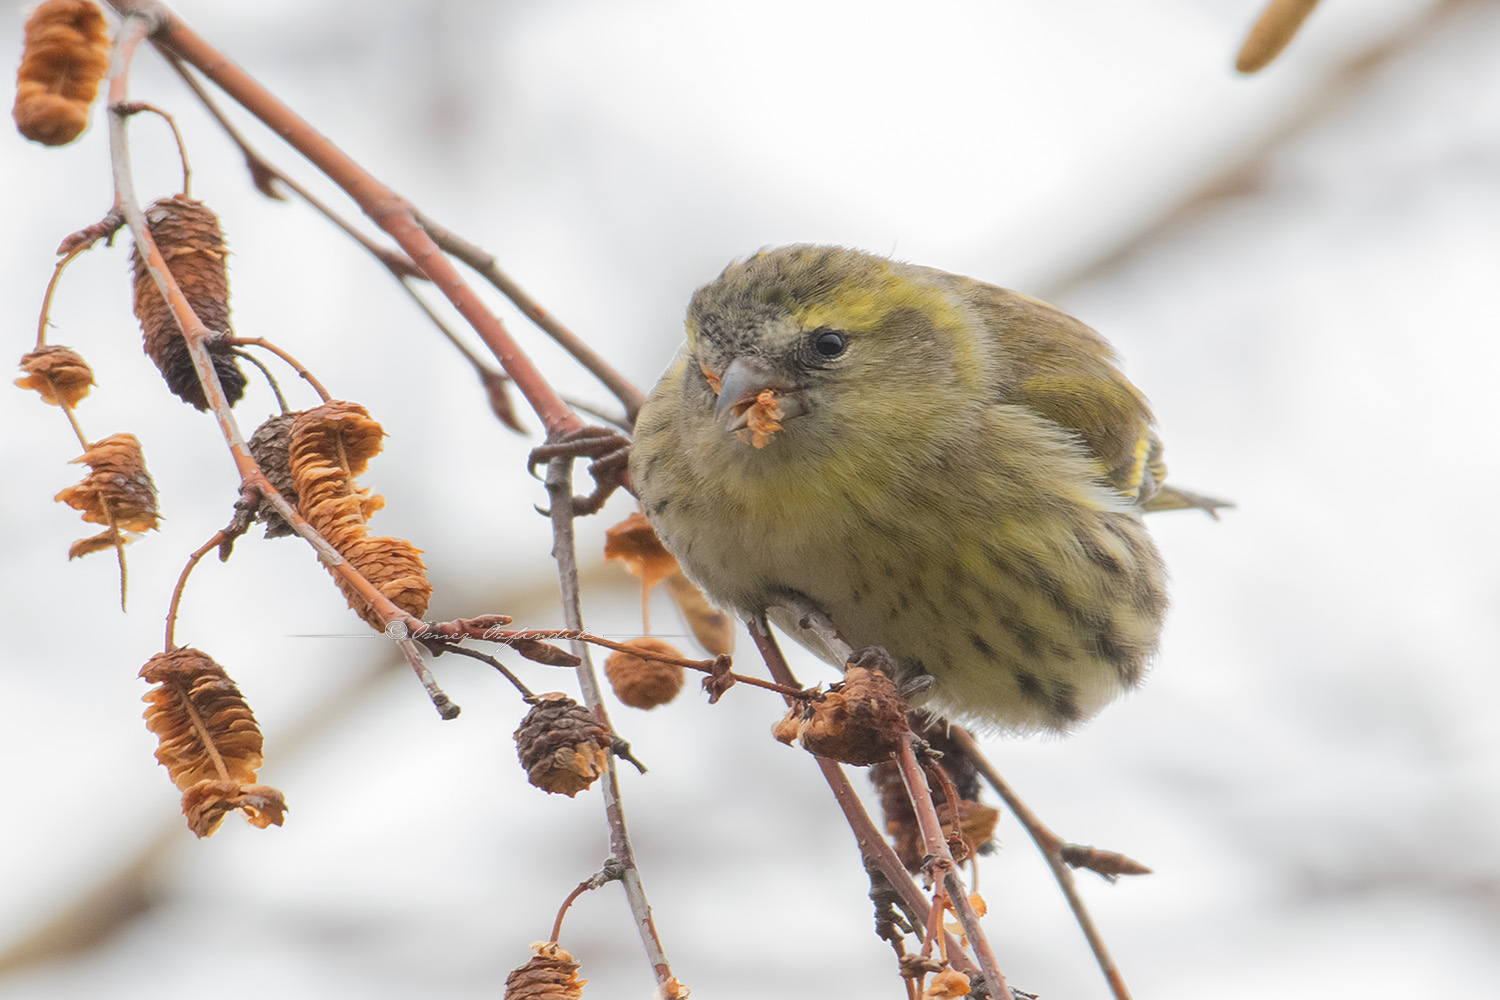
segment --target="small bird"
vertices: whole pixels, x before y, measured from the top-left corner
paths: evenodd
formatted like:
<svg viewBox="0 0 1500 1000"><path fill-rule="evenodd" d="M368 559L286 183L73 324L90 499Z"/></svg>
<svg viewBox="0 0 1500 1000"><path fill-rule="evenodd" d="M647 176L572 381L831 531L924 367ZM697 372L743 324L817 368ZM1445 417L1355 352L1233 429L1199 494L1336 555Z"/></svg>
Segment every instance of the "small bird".
<svg viewBox="0 0 1500 1000"><path fill-rule="evenodd" d="M772 607L772 621L790 624L775 604L796 597L820 607L852 646L879 645L895 658L901 683L932 677L923 707L960 722L1013 731L1067 730L1140 682L1157 645L1167 604L1166 571L1141 518L1142 511L1181 508L1215 509L1227 504L1164 485L1165 468L1148 403L1118 369L1111 347L1091 328L1038 299L964 277L840 247L793 244L734 262L693 296L686 315L687 341L639 413L629 469L649 521L685 571L713 601L749 619Z"/></svg>

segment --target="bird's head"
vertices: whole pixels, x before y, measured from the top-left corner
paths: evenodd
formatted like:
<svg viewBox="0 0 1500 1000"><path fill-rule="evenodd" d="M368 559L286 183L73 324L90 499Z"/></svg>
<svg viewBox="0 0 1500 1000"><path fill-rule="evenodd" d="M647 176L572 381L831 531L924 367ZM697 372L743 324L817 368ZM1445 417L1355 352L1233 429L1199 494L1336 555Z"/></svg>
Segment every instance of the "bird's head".
<svg viewBox="0 0 1500 1000"><path fill-rule="evenodd" d="M843 248L796 245L763 252L735 263L693 296L687 315L689 361L684 375L690 400L719 433L732 435L753 449L784 453L849 444L868 434L876 439L902 434L920 437L924 428L944 421L963 400L974 400L989 360L972 334L974 321L950 275Z"/></svg>

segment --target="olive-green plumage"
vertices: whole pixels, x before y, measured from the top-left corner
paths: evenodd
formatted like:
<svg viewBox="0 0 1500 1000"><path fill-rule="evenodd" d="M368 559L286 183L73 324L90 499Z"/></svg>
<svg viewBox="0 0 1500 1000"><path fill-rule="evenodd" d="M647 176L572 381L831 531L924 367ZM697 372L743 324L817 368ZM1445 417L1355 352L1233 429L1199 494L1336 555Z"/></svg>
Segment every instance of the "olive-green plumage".
<svg viewBox="0 0 1500 1000"><path fill-rule="evenodd" d="M1046 303L970 279L842 248L800 245L764 252L731 266L694 296L687 314L688 341L638 416L630 468L648 517L688 574L715 601L747 617L792 594L821 606L853 646L883 645L909 677L928 673L936 680L926 706L958 720L1017 729L1064 729L1089 717L1140 679L1157 642L1167 601L1164 569L1140 518L1141 510L1216 504L1161 485L1165 472L1147 401L1116 367L1111 349L1097 333ZM765 433L752 436L745 428L766 388L776 395Z"/></svg>

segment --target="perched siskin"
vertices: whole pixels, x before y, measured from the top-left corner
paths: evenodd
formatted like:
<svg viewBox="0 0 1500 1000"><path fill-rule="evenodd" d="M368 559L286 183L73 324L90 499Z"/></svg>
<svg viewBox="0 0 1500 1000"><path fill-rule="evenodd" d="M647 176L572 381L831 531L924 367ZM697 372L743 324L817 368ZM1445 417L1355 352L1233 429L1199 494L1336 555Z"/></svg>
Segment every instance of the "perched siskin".
<svg viewBox="0 0 1500 1000"><path fill-rule="evenodd" d="M648 517L684 569L713 600L748 617L791 595L806 598L826 612L852 646L881 645L897 659L904 679L930 674L935 681L925 706L957 720L1021 730L1070 728L1140 681L1158 640L1167 601L1163 564L1141 521L1141 511L1220 504L1162 484L1165 470L1147 401L1116 367L1111 349L1094 331L1046 303L971 279L842 248L797 244L733 263L693 297L687 313L687 342L639 414L629 468Z"/></svg>

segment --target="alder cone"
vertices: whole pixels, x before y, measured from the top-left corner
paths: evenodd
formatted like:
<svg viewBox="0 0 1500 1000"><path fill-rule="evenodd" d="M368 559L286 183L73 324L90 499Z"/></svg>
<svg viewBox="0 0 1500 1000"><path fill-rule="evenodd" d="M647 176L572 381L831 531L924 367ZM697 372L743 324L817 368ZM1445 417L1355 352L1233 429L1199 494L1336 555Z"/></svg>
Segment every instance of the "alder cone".
<svg viewBox="0 0 1500 1000"><path fill-rule="evenodd" d="M680 657L680 652L668 643L649 637L627 641L630 651L615 651L605 661L605 672L616 695L623 704L635 708L649 710L672 701L681 691L685 683L685 669L678 665L651 658L653 654Z"/></svg>
<svg viewBox="0 0 1500 1000"><path fill-rule="evenodd" d="M185 790L182 799L182 811L192 832L200 839L209 836L216 831L227 813L240 810L251 825L263 829L284 824L287 808L283 792L271 786L210 779L205 779Z"/></svg>
<svg viewBox="0 0 1500 1000"><path fill-rule="evenodd" d="M13 116L19 132L28 139L49 146L65 145L77 139L87 127L91 106L109 66L109 40L106 21L100 7L91 0L49 0L36 8L26 22L22 61L18 70Z"/></svg>
<svg viewBox="0 0 1500 1000"><path fill-rule="evenodd" d="M923 991L922 1000L955 1000L971 995L971 984L969 978L964 974L950 968L938 972Z"/></svg>
<svg viewBox="0 0 1500 1000"><path fill-rule="evenodd" d="M192 309L209 332L207 347L229 405L237 403L243 396L246 378L239 368L228 339L233 336L229 315L227 270L225 264L227 254L217 217L202 203L180 194L151 203L145 213L150 233ZM134 311L142 327L145 353L154 361L171 391L201 411L209 407L177 320L160 292L138 248L133 253Z"/></svg>
<svg viewBox="0 0 1500 1000"><path fill-rule="evenodd" d="M607 767L611 742L608 730L597 722L590 711L563 693L540 694L514 734L520 761L531 783L542 790L571 797L591 786Z"/></svg>
<svg viewBox="0 0 1500 1000"><path fill-rule="evenodd" d="M60 345L42 345L22 357L20 364L27 376L14 381L19 388L36 390L47 404L73 408L87 395L95 382L93 374L87 362L74 350Z"/></svg>
<svg viewBox="0 0 1500 1000"><path fill-rule="evenodd" d="M258 783L257 773L262 764L263 737L249 707L235 683L207 653L191 647L180 647L151 657L139 672L142 678L155 686L145 695L147 728L159 738L156 756L183 794L181 808L193 833L200 838L212 835L228 812L240 810L252 825L262 828L283 824L287 806L280 790Z"/></svg>
<svg viewBox="0 0 1500 1000"><path fill-rule="evenodd" d="M298 505L298 496L290 467L290 448L293 424L299 415L299 410L274 415L268 418L256 429L247 443L252 456L265 474L270 483L295 509ZM272 538L292 535L296 532L281 516L270 502L262 500L257 511L257 518L266 525L264 538Z"/></svg>
<svg viewBox="0 0 1500 1000"><path fill-rule="evenodd" d="M906 706L890 678L882 670L851 664L846 670L844 680L831 686L829 690L805 703L793 705L786 716L772 732L780 741L790 743L793 733L804 749L816 755L857 766L873 765L889 759L909 732Z"/></svg>
<svg viewBox="0 0 1500 1000"><path fill-rule="evenodd" d="M589 981L576 978L580 966L570 953L554 943L536 943L532 947L535 953L529 961L509 974L506 981L505 1000L581 1000L583 986Z"/></svg>
<svg viewBox="0 0 1500 1000"><path fill-rule="evenodd" d="M289 468L296 489L298 511L350 564L399 609L416 618L424 616L432 593L418 549L403 539L369 535L367 519L384 505L384 498L358 486L356 479L381 449L384 431L360 404L336 400L297 414L290 428ZM335 580L352 608L375 630L384 630L382 618L357 590L335 573Z"/></svg>
<svg viewBox="0 0 1500 1000"><path fill-rule="evenodd" d="M84 521L107 526L101 534L75 542L68 553L70 559L122 545L139 533L157 529L159 520L156 488L146 467L139 440L129 433L118 433L91 444L85 454L72 461L89 464L90 472L82 481L59 492L54 499L80 511Z"/></svg>

